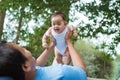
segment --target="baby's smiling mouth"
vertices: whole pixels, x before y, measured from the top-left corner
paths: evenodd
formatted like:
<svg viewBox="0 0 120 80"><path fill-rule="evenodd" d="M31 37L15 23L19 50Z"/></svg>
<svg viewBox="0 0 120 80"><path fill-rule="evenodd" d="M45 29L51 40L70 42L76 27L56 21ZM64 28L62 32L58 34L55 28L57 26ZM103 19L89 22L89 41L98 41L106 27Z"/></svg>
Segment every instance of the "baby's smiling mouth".
<svg viewBox="0 0 120 80"><path fill-rule="evenodd" d="M55 30L55 32L59 32L59 29L58 28L53 30Z"/></svg>

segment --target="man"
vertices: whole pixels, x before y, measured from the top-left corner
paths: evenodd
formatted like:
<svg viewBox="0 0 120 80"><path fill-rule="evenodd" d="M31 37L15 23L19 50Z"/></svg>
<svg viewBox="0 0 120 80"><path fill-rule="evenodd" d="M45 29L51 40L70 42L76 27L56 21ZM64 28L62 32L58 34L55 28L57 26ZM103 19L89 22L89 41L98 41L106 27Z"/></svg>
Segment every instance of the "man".
<svg viewBox="0 0 120 80"><path fill-rule="evenodd" d="M55 42L52 36L51 37L51 41L49 47L43 51L43 52L38 58L35 62L35 60L31 54L30 51L26 50L26 49L21 47L16 44L10 43L4 43L0 42L0 76L6 76L11 77L15 80L87 80L86 72L86 68L84 63L82 59L73 46L72 42L70 38L71 38L71 34L70 30L69 30L66 36L66 40L70 54L73 65L74 66L58 64L49 66L44 66L48 59L51 54L52 49L53 50L55 43ZM36 66L37 64L37 68Z"/></svg>

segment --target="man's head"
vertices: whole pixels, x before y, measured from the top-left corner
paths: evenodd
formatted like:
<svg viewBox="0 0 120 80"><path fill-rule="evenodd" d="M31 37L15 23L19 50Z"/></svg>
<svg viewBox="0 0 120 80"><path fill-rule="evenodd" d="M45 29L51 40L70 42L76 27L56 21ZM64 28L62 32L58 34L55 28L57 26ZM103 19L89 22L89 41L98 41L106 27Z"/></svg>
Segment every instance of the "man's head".
<svg viewBox="0 0 120 80"><path fill-rule="evenodd" d="M31 53L25 49L21 47L16 44L10 43L5 43L1 41L0 42L0 76L6 76L11 77L16 80L24 80L25 78L25 73L32 70L33 66L35 69L35 62L33 58L32 57Z"/></svg>

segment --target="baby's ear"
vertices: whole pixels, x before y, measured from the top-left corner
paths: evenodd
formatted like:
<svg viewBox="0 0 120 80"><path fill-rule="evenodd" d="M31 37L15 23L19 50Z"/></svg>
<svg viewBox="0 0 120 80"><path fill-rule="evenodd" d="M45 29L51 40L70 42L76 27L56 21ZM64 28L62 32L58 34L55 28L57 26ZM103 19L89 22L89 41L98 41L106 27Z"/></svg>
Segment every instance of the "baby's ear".
<svg viewBox="0 0 120 80"><path fill-rule="evenodd" d="M28 72L31 70L31 67L27 61L26 63L22 65L22 67L23 71Z"/></svg>

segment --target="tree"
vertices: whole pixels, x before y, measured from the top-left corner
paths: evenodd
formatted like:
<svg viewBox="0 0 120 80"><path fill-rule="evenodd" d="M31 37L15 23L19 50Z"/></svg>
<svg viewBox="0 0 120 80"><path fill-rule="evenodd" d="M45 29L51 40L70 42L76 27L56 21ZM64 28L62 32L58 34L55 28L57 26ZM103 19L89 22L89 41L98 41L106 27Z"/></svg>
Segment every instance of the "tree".
<svg viewBox="0 0 120 80"><path fill-rule="evenodd" d="M5 17L5 12L0 12L0 40L2 35L3 30L3 26Z"/></svg>
<svg viewBox="0 0 120 80"><path fill-rule="evenodd" d="M3 26L4 22L6 11L4 7L1 7L0 10L0 39L1 39L3 31L4 25ZM1 4L1 6L4 2L4 0L2 0L1 2L0 0Z"/></svg>
<svg viewBox="0 0 120 80"><path fill-rule="evenodd" d="M52 14L56 11L63 11L67 16L69 22L69 11L72 4L76 2L75 0L70 0L72 1L66 0L62 1L56 0L57 1L51 0L52 1L46 0L39 0L35 1L31 0L21 1L15 0L17 1L8 1L6 0L4 4L3 7L6 7L7 12L9 12L6 14L10 16L8 18L10 22L6 24L6 30L5 30L3 35L3 39L9 40L10 38L11 42L20 43L20 41L26 42L27 43L26 47L30 50L32 51L35 56L42 51L41 43L41 39L43 35L44 32L51 26L50 22L50 18ZM32 34L30 30L29 32L29 27L28 23L32 20L35 22L36 26L33 26L33 32ZM44 23L42 24L44 25L40 25L40 22ZM8 28L11 31L9 32L8 33ZM9 23L13 23L12 25ZM6 3L6 6L4 6L5 5ZM23 42L22 44L24 45ZM0 6L2 6L1 4Z"/></svg>
<svg viewBox="0 0 120 80"><path fill-rule="evenodd" d="M120 4L120 0L100 0L99 2L96 0L95 0L89 3L85 3L78 1L77 5L76 3L75 5L75 9L79 12L83 14L88 17L89 21L91 21L91 23L86 24L83 22L79 22L79 27L80 25L79 29L80 33L79 34L80 38L88 37L93 38L98 38L98 34L108 35L109 36L113 34L115 34L114 38L113 36L113 41L110 43L112 44L106 45L106 41L104 44L105 46L109 47L109 51L114 51L111 53L116 54L115 49L115 48L118 44L120 41L120 14L119 16L120 12L120 6L119 8Z"/></svg>

